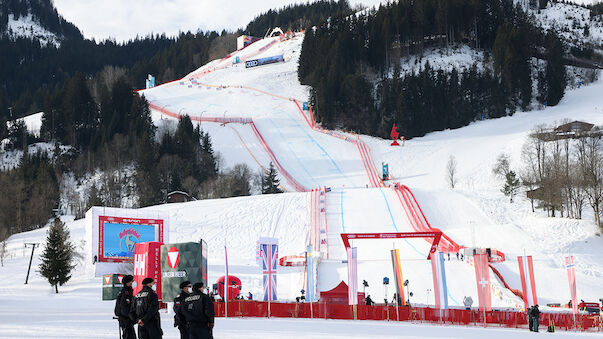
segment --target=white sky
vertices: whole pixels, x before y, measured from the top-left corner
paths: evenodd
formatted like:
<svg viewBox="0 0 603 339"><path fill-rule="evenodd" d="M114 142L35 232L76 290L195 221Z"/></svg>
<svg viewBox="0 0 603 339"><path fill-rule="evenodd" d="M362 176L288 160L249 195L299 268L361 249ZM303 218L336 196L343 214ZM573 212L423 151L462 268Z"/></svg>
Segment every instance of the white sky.
<svg viewBox="0 0 603 339"><path fill-rule="evenodd" d="M219 31L223 29L232 30L243 28L256 16L272 8L280 8L288 4L306 2L297 0L156 0L54 0L54 4L58 11L64 18L77 26L86 38L94 38L98 41L108 38L114 38L118 41L124 41L133 38L137 35L144 36L150 33L165 33L169 36L176 35L180 31L215 30ZM350 0L350 5L362 4L370 6L378 4L382 0Z"/></svg>

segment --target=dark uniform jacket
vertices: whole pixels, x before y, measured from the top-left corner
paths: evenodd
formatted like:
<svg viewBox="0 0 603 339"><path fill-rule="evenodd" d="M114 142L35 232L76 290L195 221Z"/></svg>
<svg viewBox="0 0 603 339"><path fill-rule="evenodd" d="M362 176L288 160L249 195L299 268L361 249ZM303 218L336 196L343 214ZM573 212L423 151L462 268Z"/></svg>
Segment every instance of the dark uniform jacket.
<svg viewBox="0 0 603 339"><path fill-rule="evenodd" d="M133 298L133 291L132 287L128 286L124 286L120 292L117 297L114 313L119 319L120 323L125 321L129 322L129 314Z"/></svg>
<svg viewBox="0 0 603 339"><path fill-rule="evenodd" d="M159 304L157 295L153 289L145 285L140 292L134 297L134 300L130 310L130 318L135 323L141 320L145 325L155 323L157 327L160 327Z"/></svg>
<svg viewBox="0 0 603 339"><path fill-rule="evenodd" d="M184 299L184 301L181 306L181 310L184 315L188 325L191 327L202 327L211 328L214 322L214 316L215 316L213 303L207 295L198 291L195 291Z"/></svg>
<svg viewBox="0 0 603 339"><path fill-rule="evenodd" d="M185 298L189 296L191 294L184 292L186 291L181 291L181 293L177 295L174 299L174 304L173 308L174 312L174 327L181 327L186 325L186 320L183 313L182 312L182 302L183 304Z"/></svg>

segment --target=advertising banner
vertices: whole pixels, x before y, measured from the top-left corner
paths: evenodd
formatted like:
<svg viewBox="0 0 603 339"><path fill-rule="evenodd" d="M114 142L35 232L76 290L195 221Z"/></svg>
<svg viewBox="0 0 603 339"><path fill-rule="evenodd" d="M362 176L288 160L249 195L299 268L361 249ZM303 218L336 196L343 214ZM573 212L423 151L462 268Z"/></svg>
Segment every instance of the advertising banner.
<svg viewBox="0 0 603 339"><path fill-rule="evenodd" d="M444 253L440 252L435 252L431 257L433 279L434 283L435 303L435 309L448 309L448 301L446 276L445 272L445 268Z"/></svg>
<svg viewBox="0 0 603 339"><path fill-rule="evenodd" d="M523 297L525 309L534 305L538 304L537 298L535 281L534 276L533 263L532 256L518 256L518 261L520 273L522 287Z"/></svg>
<svg viewBox="0 0 603 339"><path fill-rule="evenodd" d="M103 276L102 287L102 300L116 300L118 295L121 290L123 286L122 280L125 275L119 274L108 274Z"/></svg>
<svg viewBox="0 0 603 339"><path fill-rule="evenodd" d="M165 302L171 302L180 292L179 283L189 280L192 284L199 282L203 282L207 287L207 245L205 241L200 242L202 243L194 242L167 244L161 245L161 277L162 297Z"/></svg>
<svg viewBox="0 0 603 339"><path fill-rule="evenodd" d="M348 305L358 305L358 288L357 265L357 247L352 248L346 248L347 252L348 280Z"/></svg>
<svg viewBox="0 0 603 339"><path fill-rule="evenodd" d="M578 303L576 283L575 271L574 256L568 256L564 258L568 276L568 281L570 289L570 294L572 305L572 309L574 314L578 314Z"/></svg>
<svg viewBox="0 0 603 339"><path fill-rule="evenodd" d="M392 262L393 268L393 273L397 296L398 306L402 306L405 304L404 285L404 279L403 279L401 263L400 259L399 250L395 249L391 251Z"/></svg>
<svg viewBox="0 0 603 339"><path fill-rule="evenodd" d="M131 262L133 258L135 244L154 241L163 242L163 220L131 218L124 218L108 216L99 216L99 237L98 262Z"/></svg>
<svg viewBox="0 0 603 339"><path fill-rule="evenodd" d="M269 57L264 58L249 60L245 62L245 67L248 68L265 65L268 64L280 62L284 62L284 55L279 55L275 56Z"/></svg>
<svg viewBox="0 0 603 339"><path fill-rule="evenodd" d="M133 277L134 275L134 281L133 285L134 295L138 293L142 288L142 280L148 277L154 279L155 283L155 290L158 295L160 302L162 299L161 273L161 260L160 251L162 243L158 242L148 242L144 243L139 243L135 245L134 264Z"/></svg>

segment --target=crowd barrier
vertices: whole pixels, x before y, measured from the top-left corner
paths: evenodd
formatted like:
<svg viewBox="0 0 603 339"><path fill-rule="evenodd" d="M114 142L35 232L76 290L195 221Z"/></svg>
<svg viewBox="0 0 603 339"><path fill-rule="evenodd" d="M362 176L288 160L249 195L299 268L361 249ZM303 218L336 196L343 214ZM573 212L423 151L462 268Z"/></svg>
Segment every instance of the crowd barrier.
<svg viewBox="0 0 603 339"><path fill-rule="evenodd" d="M416 323L425 323L470 326L518 328L528 329L528 319L525 312L509 311L499 311L481 312L477 310L452 309L442 310L428 308L388 305L378 305L370 306L357 304L355 313L353 307L344 304L308 303L288 303L274 302L270 303L262 301L235 300L228 302L228 317L263 317L331 319L352 320L409 321ZM546 331L549 321L554 322L556 329L598 332L603 331L600 315L588 315L584 314L576 315L574 323L574 315L570 313L543 313L540 316L541 331ZM219 301L215 306L216 316L225 317L225 304Z"/></svg>

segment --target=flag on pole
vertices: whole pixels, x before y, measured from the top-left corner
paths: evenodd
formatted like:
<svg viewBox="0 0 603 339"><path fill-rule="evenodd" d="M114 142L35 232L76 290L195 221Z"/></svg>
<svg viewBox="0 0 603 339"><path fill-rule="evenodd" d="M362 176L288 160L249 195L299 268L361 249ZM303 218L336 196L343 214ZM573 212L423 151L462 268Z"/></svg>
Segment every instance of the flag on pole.
<svg viewBox="0 0 603 339"><path fill-rule="evenodd" d="M431 255L432 270L434 287L435 297L435 309L448 309L448 302L447 287L445 269L444 257L444 253L440 252L436 252Z"/></svg>
<svg viewBox="0 0 603 339"><path fill-rule="evenodd" d="M315 298L315 285L314 281L315 281L314 277L315 271L314 266L315 268L315 261L311 245L308 245L306 255L306 272L307 276L306 283L307 281L306 292L306 301L313 302Z"/></svg>
<svg viewBox="0 0 603 339"><path fill-rule="evenodd" d="M404 287L404 281L403 277L402 272L400 257L398 249L392 249L391 252L393 271L397 296L398 305L401 306L405 304Z"/></svg>
<svg viewBox="0 0 603 339"><path fill-rule="evenodd" d="M476 275L476 280L478 293L479 303L479 311L492 311L491 302L491 292L489 272L488 258L486 253L482 253L473 255Z"/></svg>
<svg viewBox="0 0 603 339"><path fill-rule="evenodd" d="M227 319L228 315L228 305L229 285L229 279L228 260L226 243L224 247L225 251L225 274L226 272L225 279L225 287L224 291L225 307L225 316Z"/></svg>
<svg viewBox="0 0 603 339"><path fill-rule="evenodd" d="M358 289L357 266L357 248L355 247L353 248L347 248L348 270L348 305L358 305Z"/></svg>
<svg viewBox="0 0 603 339"><path fill-rule="evenodd" d="M537 296L534 276L532 256L518 256L518 261L520 273L522 288L524 304L526 309L537 304Z"/></svg>
<svg viewBox="0 0 603 339"><path fill-rule="evenodd" d="M277 300L277 276L278 254L278 239L274 238L260 238L260 255L262 259L262 263L261 263L263 274L264 296L264 301L272 301Z"/></svg>
<svg viewBox="0 0 603 339"><path fill-rule="evenodd" d="M575 269L574 264L574 257L572 256L565 257L565 262L567 270L572 304L573 312L574 314L578 314L577 292L576 289Z"/></svg>

